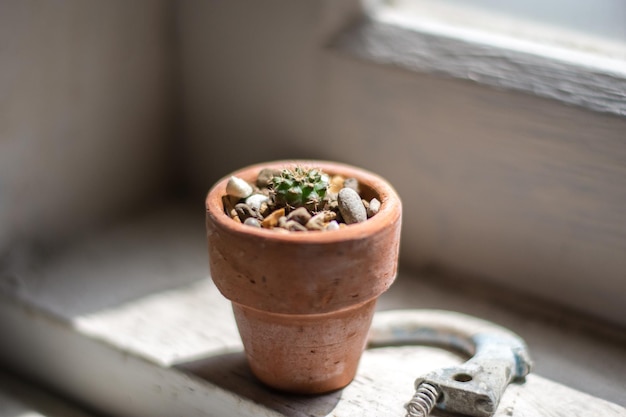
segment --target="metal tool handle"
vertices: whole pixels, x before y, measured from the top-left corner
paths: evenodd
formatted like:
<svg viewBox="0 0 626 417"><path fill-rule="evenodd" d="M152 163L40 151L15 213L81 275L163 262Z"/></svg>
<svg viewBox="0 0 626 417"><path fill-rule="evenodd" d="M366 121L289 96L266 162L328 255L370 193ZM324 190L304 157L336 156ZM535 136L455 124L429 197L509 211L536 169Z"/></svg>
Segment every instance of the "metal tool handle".
<svg viewBox="0 0 626 417"><path fill-rule="evenodd" d="M436 370L415 380L416 394L407 405L408 417L427 417L434 406L449 411L477 417L489 417L494 414L504 391L511 381L524 378L530 371L532 363L525 342L514 333L493 323L459 313L435 310L396 310L376 313L370 332L369 347L377 347L395 345L412 345L419 344L434 345L456 350L471 358L461 365Z"/></svg>

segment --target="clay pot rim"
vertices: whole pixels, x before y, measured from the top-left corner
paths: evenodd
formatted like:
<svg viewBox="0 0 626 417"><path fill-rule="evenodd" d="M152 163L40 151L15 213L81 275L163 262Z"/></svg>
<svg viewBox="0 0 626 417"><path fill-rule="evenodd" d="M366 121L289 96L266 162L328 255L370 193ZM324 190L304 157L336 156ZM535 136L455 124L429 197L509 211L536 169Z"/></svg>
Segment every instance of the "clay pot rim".
<svg viewBox="0 0 626 417"><path fill-rule="evenodd" d="M205 202L206 212L220 228L228 230L231 234L252 236L287 243L306 243L321 244L356 239L362 239L367 236L375 234L394 224L401 215L401 201L394 188L384 179L378 175L363 169L341 163L321 160L308 160L294 159L292 160L278 160L255 164L237 170L219 180L208 192ZM232 220L224 211L221 197L226 194L226 185L230 176L239 176L250 181L252 176L257 174L262 168L272 168L279 169L296 165L316 167L331 175L341 175L347 178L352 177L357 178L359 182L371 188L377 194L377 198L381 201L381 207L378 213L364 222L353 224L339 230L280 233L269 229L257 228L245 225Z"/></svg>

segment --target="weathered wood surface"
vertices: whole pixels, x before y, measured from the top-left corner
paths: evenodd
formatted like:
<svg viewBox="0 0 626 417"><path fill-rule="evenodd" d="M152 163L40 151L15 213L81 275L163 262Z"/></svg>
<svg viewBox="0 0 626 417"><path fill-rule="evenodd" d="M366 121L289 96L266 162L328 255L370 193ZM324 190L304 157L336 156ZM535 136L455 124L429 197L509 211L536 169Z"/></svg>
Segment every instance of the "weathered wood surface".
<svg viewBox="0 0 626 417"><path fill-rule="evenodd" d="M0 371L0 417L93 417L93 416L62 399L54 396L12 375Z"/></svg>
<svg viewBox="0 0 626 417"><path fill-rule="evenodd" d="M207 269L201 213L197 218L187 210L169 210L81 244L33 271L23 271L11 285L0 285L0 335L0 364L18 369L107 414L126 416L377 416L403 416L403 405L413 394L413 380L426 371L462 360L449 352L427 347L401 347L366 350L356 380L342 391L319 397L284 396L260 386L249 373L229 304L205 276ZM510 310L507 303L475 298L459 289L437 287L414 276L402 276L378 302L381 309L412 308L439 308L461 311L501 324L524 336L536 361L536 373L529 377L526 384L509 386L498 412L500 416L537 416L625 416L624 407L599 399L605 397L625 406L626 353L623 345L576 330L569 315L550 323L531 313L532 307L524 314ZM544 378L545 374L579 388L575 390Z"/></svg>
<svg viewBox="0 0 626 417"><path fill-rule="evenodd" d="M626 88L626 66L621 58L612 59L608 53L583 51L571 47L567 48L546 42L542 43L486 30L481 31L466 25L441 22L396 10L392 7L381 7L371 19L365 19L340 35L333 46L341 51L360 58L380 63L393 65L420 72L434 73L504 89L520 91L607 113L626 116L626 100L623 93Z"/></svg>
<svg viewBox="0 0 626 417"><path fill-rule="evenodd" d="M110 342L123 349L190 373L256 403L289 417L326 416L398 416L403 414L403 405L413 395L413 382L416 377L436 368L462 362L462 358L441 349L426 347L388 347L365 351L356 380L340 392L318 397L308 397L281 395L265 388L256 382L247 367L228 303L220 295L211 282L207 280L182 289L154 296L114 309L78 318L74 324L84 333ZM513 384L507 391L496 414L500 416L529 416L566 417L591 415L626 416L626 409L532 374L524 384Z"/></svg>
<svg viewBox="0 0 626 417"><path fill-rule="evenodd" d="M129 303L120 307L78 318L71 326L55 323L23 307L13 306L11 314L19 313L13 320L33 320L38 323L34 329L28 328L32 323L24 323L23 332L14 333L14 342L28 349L28 356L5 345L1 351L4 360L10 358L22 364L29 371L57 381L59 385L84 400L81 384L89 385L93 395L103 395L110 410L130 416L151 415L189 415L212 416L217 415L306 417L313 416L402 416L404 403L412 396L414 378L435 368L461 362L460 358L450 352L430 347L389 347L365 351L356 380L343 390L319 397L290 396L268 390L255 380L248 369L229 309L209 281ZM532 374L523 385L510 385L503 398L496 416L544 416L548 417L597 416L626 416L626 409ZM11 317L3 312L0 324L5 331ZM53 349L53 365L48 347ZM113 354L102 355L103 348ZM11 303L2 303L3 308L10 307ZM100 407L106 407L90 397ZM433 416L443 416L437 410ZM46 371L57 375L46 376Z"/></svg>

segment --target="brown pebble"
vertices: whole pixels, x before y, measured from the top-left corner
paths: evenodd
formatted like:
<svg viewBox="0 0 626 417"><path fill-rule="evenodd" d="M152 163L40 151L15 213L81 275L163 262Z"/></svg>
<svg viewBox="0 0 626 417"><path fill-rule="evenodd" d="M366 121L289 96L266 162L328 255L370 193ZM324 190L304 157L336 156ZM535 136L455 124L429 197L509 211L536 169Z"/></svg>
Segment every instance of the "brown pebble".
<svg viewBox="0 0 626 417"><path fill-rule="evenodd" d="M235 206L239 200L238 198L232 198L232 197L228 195L224 195L223 197L222 195L222 202L224 209L225 213L229 215L232 219L233 215L233 211L235 210Z"/></svg>
<svg viewBox="0 0 626 417"><path fill-rule="evenodd" d="M276 227L281 227L279 228L287 229L287 218L286 216L282 216L278 219L278 223Z"/></svg>
<svg viewBox="0 0 626 417"><path fill-rule="evenodd" d="M297 232L307 231L307 228L298 222L294 220L290 220L286 222L285 227L287 230Z"/></svg>
<svg viewBox="0 0 626 417"><path fill-rule="evenodd" d="M310 230L323 230L328 222L336 219L337 215L334 211L322 211L311 218L306 224L306 228Z"/></svg>
<svg viewBox="0 0 626 417"><path fill-rule="evenodd" d="M349 178L344 181L343 186L344 188L348 188L352 189L358 193L360 193L360 188L358 180L355 178Z"/></svg>
<svg viewBox="0 0 626 417"><path fill-rule="evenodd" d="M305 207L301 207L291 212L287 217L288 220L295 221L302 225L306 225L309 220L310 220L312 216L311 215Z"/></svg>
<svg viewBox="0 0 626 417"><path fill-rule="evenodd" d="M241 220L245 222L245 220L251 217L254 218L259 218L259 214L249 206L244 203L240 203L235 206L235 209L237 213L237 214Z"/></svg>
<svg viewBox="0 0 626 417"><path fill-rule="evenodd" d="M323 210L328 211L337 211L338 209L337 195L335 195L329 196L328 193L324 201Z"/></svg>
<svg viewBox="0 0 626 417"><path fill-rule="evenodd" d="M272 179L276 176L280 176L281 172L280 170L265 168L260 171L256 181L256 185L261 189L266 188Z"/></svg>
<svg viewBox="0 0 626 417"><path fill-rule="evenodd" d="M323 230L325 226L325 224L321 218L317 218L313 217L312 219L307 222L306 227L309 230Z"/></svg>
<svg viewBox="0 0 626 417"><path fill-rule="evenodd" d="M329 185L328 192L333 194L337 194L344 186L344 182L345 178L340 175L336 175L331 178Z"/></svg>
<svg viewBox="0 0 626 417"><path fill-rule="evenodd" d="M261 206L259 210L259 214L264 218L269 214L270 214L270 207L268 203L265 202L261 204Z"/></svg>
<svg viewBox="0 0 626 417"><path fill-rule="evenodd" d="M262 222L262 227L265 228L273 228L277 226L278 224L279 219L285 215L285 210L286 209L283 208L276 210L268 215Z"/></svg>

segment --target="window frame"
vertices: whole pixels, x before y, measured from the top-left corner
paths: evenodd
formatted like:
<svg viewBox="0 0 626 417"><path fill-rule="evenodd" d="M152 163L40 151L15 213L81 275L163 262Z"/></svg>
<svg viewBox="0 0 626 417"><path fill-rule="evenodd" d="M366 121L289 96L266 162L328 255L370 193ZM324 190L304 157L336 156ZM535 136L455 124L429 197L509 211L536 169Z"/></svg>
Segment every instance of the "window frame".
<svg viewBox="0 0 626 417"><path fill-rule="evenodd" d="M412 71L435 74L469 81L496 88L522 92L603 113L626 116L626 60L619 55L626 52L626 48L618 47L617 58L607 54L599 43L595 43L595 51L585 51L558 45L517 38L501 33L468 26L464 27L426 17L420 18L401 8L371 0L365 3L366 17L342 32L332 42L333 49L361 59L399 67ZM607 43L607 50L616 49L614 45Z"/></svg>

